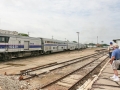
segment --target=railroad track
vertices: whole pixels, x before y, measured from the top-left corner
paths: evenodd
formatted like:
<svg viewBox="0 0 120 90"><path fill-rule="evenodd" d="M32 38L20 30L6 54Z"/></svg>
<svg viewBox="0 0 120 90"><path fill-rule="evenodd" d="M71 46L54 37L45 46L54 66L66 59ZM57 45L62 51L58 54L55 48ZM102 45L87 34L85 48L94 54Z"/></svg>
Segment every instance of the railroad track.
<svg viewBox="0 0 120 90"><path fill-rule="evenodd" d="M95 64L94 62L98 60L106 54L105 51L99 51L99 53L94 53L96 54L89 55L86 57L77 58L72 60L67 61L59 63L56 62L41 66L31 68L23 70L20 71L20 74L25 76L24 77L22 80L28 80L32 79L32 82L37 79L38 80L39 80L41 85L40 85L39 89L46 89L47 87L47 90L57 90L59 89L64 90L72 90L72 89L68 89L73 87L72 86L76 85L75 83L77 83L79 80L81 75L79 75L80 73L78 74L74 74L78 72L82 72L82 74L84 74L84 77L86 73L83 72L87 72L87 73L89 72L83 70L86 70L91 71L88 69L82 69L85 68L91 64L91 66L93 62ZM66 82L70 82L69 81L67 81L72 79L66 79L69 77L74 77L78 78L78 80L76 79L71 81L74 81L74 84L73 82L72 85L68 83L63 83L63 81L67 80ZM71 70L71 67L75 67L73 68ZM65 89L60 89L62 88L67 88ZM54 88L59 88L57 89L53 89ZM73 90L76 90L74 88ZM64 84L63 86L61 85ZM83 75L82 76L83 79ZM34 73L36 74L33 74ZM37 78L34 78L35 77Z"/></svg>
<svg viewBox="0 0 120 90"><path fill-rule="evenodd" d="M78 62L79 61L81 61L77 59L86 59L90 57L94 56L94 57L100 53L101 53L106 52L106 50L104 49L101 50L97 50L95 51L100 52L98 53L96 53L89 55L78 58L77 58L70 60L58 63L56 62L51 63L40 66L35 67L27 69L22 70L21 69L20 74L29 74L27 73L31 72L41 69L50 67L62 64L65 64L67 65ZM64 65L64 66L65 66L66 65Z"/></svg>
<svg viewBox="0 0 120 90"><path fill-rule="evenodd" d="M97 53L93 54L86 56L78 58L71 60L70 60L63 62L58 63L56 62L48 64L41 66L39 66L27 69L23 70L20 71L21 76L22 75L26 75L25 76L23 80L26 80L34 77L37 76L50 72L57 69L66 67L79 62L83 62L85 60L89 59L90 57L94 57L100 54L101 53Z"/></svg>
<svg viewBox="0 0 120 90"><path fill-rule="evenodd" d="M101 57L99 57L91 61L86 64L81 66L77 69L59 78L55 80L54 80L51 82L47 84L40 87L40 89L47 90L45 89L50 90L60 90L58 89L63 90L75 90L76 89L76 85L82 81L84 80L87 75L91 74L91 72L105 60L108 56L105 55L103 60L102 58L101 60Z"/></svg>

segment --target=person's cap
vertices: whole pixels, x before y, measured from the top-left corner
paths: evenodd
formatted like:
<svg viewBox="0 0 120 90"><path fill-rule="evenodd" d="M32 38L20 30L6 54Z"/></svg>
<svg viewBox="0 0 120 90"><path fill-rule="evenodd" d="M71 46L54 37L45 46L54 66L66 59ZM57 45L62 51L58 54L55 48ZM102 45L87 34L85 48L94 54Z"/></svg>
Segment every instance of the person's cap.
<svg viewBox="0 0 120 90"><path fill-rule="evenodd" d="M110 44L113 44L111 41Z"/></svg>
<svg viewBox="0 0 120 90"><path fill-rule="evenodd" d="M114 43L113 46L114 47L118 48L119 47L118 44Z"/></svg>

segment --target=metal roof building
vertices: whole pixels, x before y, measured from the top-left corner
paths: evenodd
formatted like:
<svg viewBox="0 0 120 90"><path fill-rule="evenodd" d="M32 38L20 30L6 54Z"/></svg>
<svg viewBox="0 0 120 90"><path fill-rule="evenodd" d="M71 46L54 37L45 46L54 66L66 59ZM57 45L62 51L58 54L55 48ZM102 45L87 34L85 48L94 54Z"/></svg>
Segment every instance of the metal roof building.
<svg viewBox="0 0 120 90"><path fill-rule="evenodd" d="M120 47L120 39L114 39L113 41L119 45L119 49Z"/></svg>

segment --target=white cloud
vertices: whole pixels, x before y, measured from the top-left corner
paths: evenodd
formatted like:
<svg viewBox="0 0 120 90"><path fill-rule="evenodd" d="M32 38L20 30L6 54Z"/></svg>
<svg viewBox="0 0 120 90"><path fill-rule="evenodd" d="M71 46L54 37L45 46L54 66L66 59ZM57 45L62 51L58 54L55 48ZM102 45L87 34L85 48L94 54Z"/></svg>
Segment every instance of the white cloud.
<svg viewBox="0 0 120 90"><path fill-rule="evenodd" d="M119 23L120 25L120 14L119 9L120 11L120 5L119 7L120 1L118 0L107 0L28 0L0 0L0 27L1 29L14 30L20 32L26 33L30 32L30 36L37 37L41 37L52 38L52 36L56 39L65 40L65 38L71 41L77 40L77 33L75 32L79 31L80 33L80 42L85 43L93 42L96 43L97 41L97 35L99 38L99 44L102 40L103 41L107 43L112 40L116 38L119 38L120 28Z"/></svg>

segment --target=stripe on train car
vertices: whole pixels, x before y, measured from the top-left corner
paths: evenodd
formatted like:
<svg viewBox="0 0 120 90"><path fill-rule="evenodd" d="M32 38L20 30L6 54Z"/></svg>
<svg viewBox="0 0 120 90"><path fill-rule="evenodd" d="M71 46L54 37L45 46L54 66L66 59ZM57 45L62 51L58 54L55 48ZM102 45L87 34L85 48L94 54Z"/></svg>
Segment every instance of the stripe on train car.
<svg viewBox="0 0 120 90"><path fill-rule="evenodd" d="M7 48L11 48L9 49L14 48L24 48L24 45L0 45L0 49ZM41 48L41 45L29 45L29 48Z"/></svg>
<svg viewBox="0 0 120 90"><path fill-rule="evenodd" d="M68 45L63 45L59 44L55 45L57 44L44 44L44 46L66 46Z"/></svg>

